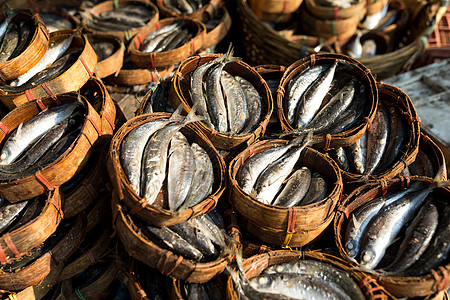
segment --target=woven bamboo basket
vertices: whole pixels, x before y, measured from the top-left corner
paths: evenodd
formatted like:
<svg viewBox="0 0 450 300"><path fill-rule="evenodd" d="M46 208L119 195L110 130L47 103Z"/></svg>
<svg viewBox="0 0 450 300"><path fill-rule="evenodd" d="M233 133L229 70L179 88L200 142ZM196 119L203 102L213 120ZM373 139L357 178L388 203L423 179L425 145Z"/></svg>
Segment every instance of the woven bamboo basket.
<svg viewBox="0 0 450 300"><path fill-rule="evenodd" d="M225 6L221 6L215 11L211 14L208 14L208 17L203 17L203 21L214 20L218 17L220 17L219 23L211 31L207 31L203 43L202 48L205 49L212 47L220 42L227 34L231 26L232 20Z"/></svg>
<svg viewBox="0 0 450 300"><path fill-rule="evenodd" d="M64 263L59 263L61 264L56 265L52 268L47 276L39 282L34 285L24 289L20 291L10 292L4 291L0 292L1 299L9 300L13 299L22 300L38 300L43 298L52 288L56 281L64 266Z"/></svg>
<svg viewBox="0 0 450 300"><path fill-rule="evenodd" d="M270 91L264 79L252 68L247 64L241 61L235 61L225 65L224 70L233 75L238 75L248 80L257 90L262 99L262 105L261 120L258 127L250 133L244 134L236 134L232 135L227 133L221 133L211 129L202 122L198 122L198 125L205 134L212 142L215 147L219 149L229 150L241 145L249 145L262 136L263 136L272 113L273 108ZM218 53L201 56L196 56L188 58L181 63L174 75L169 91L169 100L174 108L182 104L184 111L190 112L192 104L189 94L190 84L190 77L193 71L199 66L218 57Z"/></svg>
<svg viewBox="0 0 450 300"><path fill-rule="evenodd" d="M348 18L342 19L322 19L318 18L306 9L301 9L300 12L301 26L305 33L310 35L317 36L325 38L331 38L335 37L339 40L343 40L349 38L355 33L360 20L360 15L358 14L352 15Z"/></svg>
<svg viewBox="0 0 450 300"><path fill-rule="evenodd" d="M110 207L111 193L107 188L105 191L102 190L97 198L90 206L85 209L88 213L87 218L87 223L86 230L89 231L97 225L101 223L109 222L112 216Z"/></svg>
<svg viewBox="0 0 450 300"><path fill-rule="evenodd" d="M140 68L148 68L167 67L180 62L190 56L194 55L203 45L206 35L206 29L203 23L189 18L168 18L160 21L140 32L131 40L128 51L129 51L133 64ZM161 28L179 21L179 20L183 20L191 33L195 36L183 45L175 49L167 51L159 52L145 53L139 50L144 39L153 32Z"/></svg>
<svg viewBox="0 0 450 300"><path fill-rule="evenodd" d="M27 10L25 10L20 12L12 18L10 22L17 24L22 21L33 26L32 37L28 45L22 53L11 59L4 62L0 63L0 79L3 81L7 81L16 78L25 73L35 65L37 64L47 50L49 41L49 36L45 26L37 14Z"/></svg>
<svg viewBox="0 0 450 300"><path fill-rule="evenodd" d="M30 101L50 96L56 98L56 95L73 91L78 91L88 80L94 73L94 69L97 63L97 57L94 51L83 35L76 35L69 49L72 47L82 47L82 52L78 59L71 67L58 77L24 92L18 93L4 93L0 92L0 101L11 110ZM64 39L74 32L73 30L60 30L50 34L50 44L56 41Z"/></svg>
<svg viewBox="0 0 450 300"><path fill-rule="evenodd" d="M267 268L273 265L288 262L299 260L314 260L330 264L337 268L347 272L361 288L361 292L365 295L367 299L392 299L391 295L381 286L374 281L371 277L359 271L355 270L353 265L337 257L324 253L312 251L297 251L277 250L259 255L253 256L243 261L243 267L246 277L250 278L258 276ZM239 299L231 277L228 277L226 290L227 294L227 299L234 300Z"/></svg>
<svg viewBox="0 0 450 300"><path fill-rule="evenodd" d="M189 17L193 19L199 20L201 21L204 14L210 14L214 12L216 10L222 5L222 1L220 0L210 0L209 3L208 3L204 5L199 9L190 14L178 14L175 12L167 8L164 4L164 0L155 0L157 6L159 10L161 15L165 18L174 17Z"/></svg>
<svg viewBox="0 0 450 300"><path fill-rule="evenodd" d="M154 91L155 91L156 87L155 88L151 88L147 90L147 91L141 100L141 101L138 108L135 113L135 116L142 115L144 112L145 107L146 109L147 104L152 104L148 101L150 101L150 98ZM157 85L162 84L166 85L167 89L168 89L169 86L171 81L172 76L168 76L160 81ZM169 101L168 98L164 100L168 101L167 102Z"/></svg>
<svg viewBox="0 0 450 300"><path fill-rule="evenodd" d="M99 193L106 189L105 185L107 181L107 175L105 166L107 154L108 145L105 144L100 147L96 146L93 150L87 163L79 172L75 174L73 178L66 183L62 185L65 200L63 205L64 217L69 218L76 215L87 208L92 203L97 199L98 199ZM64 193L64 189L65 185L74 185L74 187Z"/></svg>
<svg viewBox="0 0 450 300"><path fill-rule="evenodd" d="M115 50L113 54L105 59L98 62L96 69L96 73L100 78L104 78L111 75L116 74L121 70L123 63L124 54L125 50L125 46L119 37L102 34L86 34L87 38L90 43L93 44L100 42L109 42L113 44Z"/></svg>
<svg viewBox="0 0 450 300"><path fill-rule="evenodd" d="M11 202L15 202L31 198L44 193L47 191L52 190L71 179L79 168L83 166L87 160L89 152L92 146L101 135L101 121L100 117L91 105L82 95L80 98L85 105L86 115L80 134L70 147L60 156L54 161L32 175L13 179L4 179L0 178L0 193L4 196ZM10 133L18 127L21 123L30 119L45 108L58 106L55 100L60 104L77 101L78 95L74 93L60 94L56 99L48 98L39 101L29 102L17 108L11 112L0 121L5 125L5 130L0 132L0 143L4 143L8 136L5 132Z"/></svg>
<svg viewBox="0 0 450 300"><path fill-rule="evenodd" d="M372 15L382 10L384 6L388 4L389 2L389 0L380 0L382 1L374 0L367 0L366 7L367 10L366 15Z"/></svg>
<svg viewBox="0 0 450 300"><path fill-rule="evenodd" d="M386 84L378 83L379 101L383 103L385 108L394 107L400 114L403 119L405 130L405 141L400 151L401 155L397 158L388 169L380 173L369 175L368 179L373 181L382 180L389 180L395 177L405 168L414 161L419 150L420 130L420 120L417 115L415 108L410 98L405 93L395 86L391 86ZM353 181L360 179L361 175L354 174L341 170L344 179L354 188L365 183L361 182L353 184Z"/></svg>
<svg viewBox="0 0 450 300"><path fill-rule="evenodd" d="M151 82L159 82L160 78L166 77L172 73L174 66L167 67L154 69L134 69L122 68L118 74L109 76L104 79L105 81L118 86L132 86L150 83Z"/></svg>
<svg viewBox="0 0 450 300"><path fill-rule="evenodd" d="M293 13L299 8L303 1L304 0L263 0L265 1L257 0L250 0L249 3L250 7L256 16L261 20L267 22L287 22L291 21L293 17Z"/></svg>
<svg viewBox="0 0 450 300"><path fill-rule="evenodd" d="M344 242L343 238L349 219L354 211L369 201L384 194L397 191L408 186L414 182L421 181L431 183L433 179L425 177L400 177L392 180L372 183L367 184L356 189L345 198L339 208L334 221L335 241L341 256L348 261L355 263L354 259L350 258L343 247ZM400 277L380 276L374 275L378 282L388 291L396 297L425 297L445 289L448 287L447 275L450 269L450 264L440 266L437 270L431 272L424 276L418 277ZM450 190L447 188L438 188L433 190L432 194L448 199L450 195Z"/></svg>
<svg viewBox="0 0 450 300"><path fill-rule="evenodd" d="M21 226L10 231L4 234L0 237L0 264L4 265L5 264L16 260L26 255L29 251L45 241L50 236L54 233L58 225L63 217L63 213L61 209L61 196L58 188L46 194L46 198L45 204L38 216L35 217ZM38 199L34 199L31 201L39 201Z"/></svg>
<svg viewBox="0 0 450 300"><path fill-rule="evenodd" d="M148 27L152 25L159 20L159 11L157 7L153 3L149 1L135 0L125 0L121 1L105 1L96 5L89 10L90 13L97 16L101 13L114 10L114 9L126 6L130 4L138 3L150 7L155 13L147 23L143 26L126 31L98 31L93 29L89 27L89 22L83 21L86 25L86 28L88 32L96 34L105 34L114 36L119 38L122 42L127 42L132 39L135 34L144 30Z"/></svg>
<svg viewBox="0 0 450 300"><path fill-rule="evenodd" d="M79 253L75 253L70 257L68 259L61 274L58 279L58 282L68 279L76 275L86 269L90 266L100 261L105 254L106 256L108 247L112 239L110 230L101 225L102 226L96 227L89 233L88 232L83 243L81 243L79 247L79 251L82 255L76 256ZM95 243L91 245L92 241ZM96 236L92 236L93 233Z"/></svg>
<svg viewBox="0 0 450 300"><path fill-rule="evenodd" d="M225 163L214 147L204 134L203 134L195 124L188 124L180 130L187 138L190 143L195 142L207 152L211 160L213 166L214 178L212 190L211 194L201 202L193 207L178 211L173 213L167 210L154 205L150 205L145 198L140 198L131 187L121 165L120 158L120 150L123 139L132 129L136 127L152 120L163 119L169 118L171 114L165 113L156 113L152 114L147 114L132 118L120 128L114 136L110 146L107 164L108 172L115 191L120 199L130 210L132 214L136 214L138 217L155 226L162 227L168 226L183 222L189 219L206 213L213 209L216 205L225 188Z"/></svg>
<svg viewBox="0 0 450 300"><path fill-rule="evenodd" d="M54 247L50 249L28 265L13 272L1 271L0 269L0 289L11 291L21 290L29 287L37 283L45 278L50 273L51 269L64 262L64 261L78 246L84 236L84 227L86 223L84 215L80 215L77 219L72 221L73 226L69 231L65 233Z"/></svg>
<svg viewBox="0 0 450 300"><path fill-rule="evenodd" d="M122 243L129 255L153 268L158 269L162 274L189 282L196 282L200 283L209 281L213 277L222 272L232 259L232 254L222 254L215 261L202 263L183 258L183 256L179 256L168 250L163 249L159 247L142 234L139 228L137 228L130 216L127 212L125 207L122 207L119 203L117 196L113 195L112 205L113 213L113 225Z"/></svg>
<svg viewBox="0 0 450 300"><path fill-rule="evenodd" d="M239 187L236 177L238 170L251 155L287 143L282 140L264 140L256 143L237 155L231 162L228 171L228 178L231 191L230 199L239 217L239 223L251 234L267 244L294 247L303 246L311 242L321 234L331 222L334 216L336 207L342 192L342 180L339 170L334 161L323 154L311 148L306 148L302 152L298 161L312 171L316 171L326 178L330 191L326 198L317 203L304 206L297 206L289 208L263 204L247 194Z"/></svg>
<svg viewBox="0 0 450 300"><path fill-rule="evenodd" d="M335 6L323 6L319 4L314 0L305 0L305 6L311 14L318 18L323 19L333 20L340 19L345 19L358 15L361 20L364 16L366 11L365 8L365 1L356 1L358 2L346 8L342 8Z"/></svg>
<svg viewBox="0 0 450 300"><path fill-rule="evenodd" d="M80 91L91 104L100 116L102 125L101 124L102 139L106 139L106 143L111 138L116 127L115 121L117 116L116 115L117 110L116 105L110 95L105 86L101 80L95 77L91 77L81 89Z"/></svg>
<svg viewBox="0 0 450 300"><path fill-rule="evenodd" d="M339 54L313 54L294 63L287 68L280 83L277 93L277 107L278 117L281 123L281 126L284 132L289 132L293 130L286 118L285 112L286 108L286 101L284 95L288 82L294 78L294 76L298 74L310 66L321 64L332 63L335 61L340 61L352 66L351 70L346 69L345 72L353 77L360 78L360 82L365 84L368 95L368 110L366 107L366 113L362 121L358 123L352 128L337 134L313 137L318 143L314 146L325 150L332 148L350 145L363 136L365 132L372 122L375 116L378 99L377 85L369 69L357 61L347 56ZM328 96L325 100L329 100Z"/></svg>

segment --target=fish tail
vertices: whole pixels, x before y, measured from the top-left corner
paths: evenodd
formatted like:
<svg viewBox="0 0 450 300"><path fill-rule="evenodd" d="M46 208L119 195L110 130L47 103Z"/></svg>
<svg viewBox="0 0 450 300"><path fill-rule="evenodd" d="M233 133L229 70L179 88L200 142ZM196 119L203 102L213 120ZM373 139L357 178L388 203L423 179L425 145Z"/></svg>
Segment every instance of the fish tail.
<svg viewBox="0 0 450 300"><path fill-rule="evenodd" d="M197 103L195 103L192 107L188 114L187 115L185 119L185 124L191 123L193 122L202 121L206 119L202 116L196 115L196 112L199 104Z"/></svg>
<svg viewBox="0 0 450 300"><path fill-rule="evenodd" d="M183 110L183 106L181 103L172 114L170 118L172 120L180 120L182 117L181 113Z"/></svg>

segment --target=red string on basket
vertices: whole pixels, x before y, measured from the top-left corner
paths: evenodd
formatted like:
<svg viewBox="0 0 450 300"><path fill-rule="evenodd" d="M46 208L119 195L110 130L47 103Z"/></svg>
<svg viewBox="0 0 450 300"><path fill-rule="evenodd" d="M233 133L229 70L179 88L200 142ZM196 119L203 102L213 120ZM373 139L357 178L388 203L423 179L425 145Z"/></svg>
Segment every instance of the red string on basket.
<svg viewBox="0 0 450 300"><path fill-rule="evenodd" d="M9 233L7 233L3 236L4 238L4 240L7 246L15 256L15 257L19 257L20 255L20 254L13 242L11 238Z"/></svg>
<svg viewBox="0 0 450 300"><path fill-rule="evenodd" d="M0 130L1 130L6 134L4 135L9 136L11 132L4 124L3 122L0 122Z"/></svg>
<svg viewBox="0 0 450 300"><path fill-rule="evenodd" d="M55 189L55 185L54 187L42 174L40 170L38 170L35 174L35 176L47 189L51 191Z"/></svg>

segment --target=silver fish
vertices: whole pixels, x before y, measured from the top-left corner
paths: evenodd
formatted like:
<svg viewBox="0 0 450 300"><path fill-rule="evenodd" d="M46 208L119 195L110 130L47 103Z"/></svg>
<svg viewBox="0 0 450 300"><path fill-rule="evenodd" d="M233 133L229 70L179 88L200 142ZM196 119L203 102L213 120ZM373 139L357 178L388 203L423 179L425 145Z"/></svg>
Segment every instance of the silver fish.
<svg viewBox="0 0 450 300"><path fill-rule="evenodd" d="M1 151L0 158L0 164L9 164L15 161L30 145L36 141L49 130L54 126L71 115L77 109L84 106L81 102L76 101L49 109L43 111L26 122L20 124L18 128L12 134L5 143Z"/></svg>
<svg viewBox="0 0 450 300"><path fill-rule="evenodd" d="M367 155L367 133L365 133L361 138L351 145L347 147L347 151L350 163L352 167L352 168L356 174L362 174L366 171L365 170Z"/></svg>
<svg viewBox="0 0 450 300"><path fill-rule="evenodd" d="M229 127L231 133L237 133L241 131L244 126L248 116L247 113L247 108L246 97L244 91L238 81L231 75L227 72L223 71L221 79L222 88L225 95L226 104Z"/></svg>
<svg viewBox="0 0 450 300"><path fill-rule="evenodd" d="M18 26L14 23L10 23L2 40L2 42L0 46L0 63L2 63L8 60L14 51L17 46L19 42L19 30Z"/></svg>
<svg viewBox="0 0 450 300"><path fill-rule="evenodd" d="M362 23L362 25L366 28L370 30L376 28L376 27L386 14L388 10L389 4L387 3L388 4L384 5L382 9L378 12L374 14L366 16L365 20Z"/></svg>
<svg viewBox="0 0 450 300"><path fill-rule="evenodd" d="M310 170L306 167L302 167L291 174L286 180L285 186L281 190L279 194L271 204L277 206L288 207L292 207L298 204L303 199L307 192L310 185L311 179L311 174Z"/></svg>
<svg viewBox="0 0 450 300"><path fill-rule="evenodd" d="M177 132L172 138L170 144L168 162L167 188L168 192L168 199L169 209L173 211L177 210L185 200L191 186L194 174L194 167L193 153L186 137L181 132Z"/></svg>
<svg viewBox="0 0 450 300"><path fill-rule="evenodd" d="M220 83L221 74L226 62L222 62L212 67L212 69L207 77L205 87L206 93L207 105L210 117L212 122L217 129L217 131L224 133L228 131L227 117L227 113L225 105L225 102Z"/></svg>
<svg viewBox="0 0 450 300"><path fill-rule="evenodd" d="M10 7L7 4L5 7L6 15L6 17L4 21L0 24L0 40L3 38L6 32L8 26L11 20L17 13L17 11L12 11Z"/></svg>
<svg viewBox="0 0 450 300"><path fill-rule="evenodd" d="M353 40L348 43L347 48L348 48L347 53L348 55L354 58L361 58L363 50L362 45L360 40L362 33L360 30L357 30L356 34Z"/></svg>
<svg viewBox="0 0 450 300"><path fill-rule="evenodd" d="M176 22L175 23L165 26L158 30L154 31L150 34L144 39L140 48L140 52L141 51L145 53L149 53L153 51L157 46L159 42L174 30L180 26L180 24Z"/></svg>
<svg viewBox="0 0 450 300"><path fill-rule="evenodd" d="M204 215L203 215L194 219L201 230L211 239L213 243L220 247L223 250L226 246L226 235L224 230L220 228L208 218Z"/></svg>
<svg viewBox="0 0 450 300"><path fill-rule="evenodd" d="M324 178L318 173L313 173L311 180L310 186L306 194L302 200L298 205L301 206L316 203L324 199L327 195L327 184Z"/></svg>
<svg viewBox="0 0 450 300"><path fill-rule="evenodd" d="M294 147L289 150L282 156L268 166L258 177L252 190L251 195L259 201L265 204L270 204L279 190L284 181L292 170L294 166L297 162L304 148L308 146L311 142L312 133L310 133L305 137L299 140L301 141L298 147Z"/></svg>
<svg viewBox="0 0 450 300"><path fill-rule="evenodd" d="M342 147L338 147L331 152L331 154L333 158L341 169L344 171L349 171L349 161L346 154L344 149Z"/></svg>
<svg viewBox="0 0 450 300"><path fill-rule="evenodd" d="M213 166L210 158L206 151L196 143L192 143L191 147L193 152L193 156L194 164L195 168L191 186L188 194L185 201L182 205L183 208L189 208L196 205L206 198L207 195L211 193L212 188L214 179Z"/></svg>
<svg viewBox="0 0 450 300"><path fill-rule="evenodd" d="M256 89L249 81L244 78L239 76L235 76L235 79L240 83L246 97L247 108L248 112L247 113L248 117L246 123L240 133L247 133L251 132L260 121L262 112L261 103L261 97Z"/></svg>
<svg viewBox="0 0 450 300"><path fill-rule="evenodd" d="M288 274L309 275L329 282L337 286L341 289L354 300L363 300L365 298L355 281L348 272L337 268L330 264L324 262L306 259L304 260L296 260L279 264L273 265L265 269L262 274Z"/></svg>
<svg viewBox="0 0 450 300"><path fill-rule="evenodd" d="M43 21L50 33L54 31L67 29L71 29L73 28L71 22L66 19L60 16L54 14L46 13L39 13L39 15Z"/></svg>
<svg viewBox="0 0 450 300"><path fill-rule="evenodd" d="M385 108L380 102L378 105L378 110L371 128L367 135L367 156L364 174L362 176L372 174L379 164L385 152L389 136L390 126Z"/></svg>
<svg viewBox="0 0 450 300"><path fill-rule="evenodd" d="M337 62L335 62L326 72L309 86L307 91L303 94L301 99L297 107L296 114L296 121L295 123L297 128L302 128L308 124L313 118L316 113L319 109L325 96L328 92L337 66Z"/></svg>

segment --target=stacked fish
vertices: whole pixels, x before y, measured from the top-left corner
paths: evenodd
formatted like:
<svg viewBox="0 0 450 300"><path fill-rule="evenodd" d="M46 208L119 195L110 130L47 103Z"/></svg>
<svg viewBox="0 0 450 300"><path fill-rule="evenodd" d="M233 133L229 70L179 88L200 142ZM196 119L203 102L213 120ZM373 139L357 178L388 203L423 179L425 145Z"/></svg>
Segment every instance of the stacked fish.
<svg viewBox="0 0 450 300"><path fill-rule="evenodd" d="M74 29L74 27L71 22L67 19L63 17L56 14L48 13L39 13L39 15L46 26L49 32L49 33L60 30L70 29Z"/></svg>
<svg viewBox="0 0 450 300"><path fill-rule="evenodd" d="M91 44L91 45L95 52L97 56L98 62L102 61L107 58L109 57L117 50L112 42L106 41L102 41L100 42L96 42Z"/></svg>
<svg viewBox="0 0 450 300"><path fill-rule="evenodd" d="M309 66L288 82L286 92L284 99L285 104L284 113L287 121L294 130L286 134L298 134L310 131L319 136L339 133L348 129L357 124L364 116L367 105L366 86L350 76L344 70L352 70L352 65L344 61L337 60L332 64L321 64L310 67ZM332 91L342 86L327 102L329 90Z"/></svg>
<svg viewBox="0 0 450 300"><path fill-rule="evenodd" d="M25 21L18 22L17 25L15 22L11 22L11 19L18 13L7 9L7 16L5 20L0 24L0 63L10 60L16 57L22 53L28 46L33 38L34 28L29 22Z"/></svg>
<svg viewBox="0 0 450 300"><path fill-rule="evenodd" d="M164 0L162 1L165 7L171 11L181 15L182 14L190 14L199 9L209 1L201 0Z"/></svg>
<svg viewBox="0 0 450 300"><path fill-rule="evenodd" d="M362 137L353 144L344 148L338 148L333 151L333 155L341 169L345 171L364 176L378 174L387 170L395 161L401 155L401 151L407 139L408 131L406 130L403 118L397 108L393 106L385 105L379 102L374 121L373 121L371 130L366 132Z"/></svg>
<svg viewBox="0 0 450 300"><path fill-rule="evenodd" d="M440 164L428 154L421 149L419 149L414 162L409 165L399 174L403 176L408 176L408 177L416 175L428 177L432 178L436 176L438 171L436 167Z"/></svg>
<svg viewBox="0 0 450 300"><path fill-rule="evenodd" d="M88 28L98 31L125 31L144 26L151 20L156 13L152 7L143 3L137 2L133 2L109 11L105 11L98 14L86 12L82 14L85 19L88 23Z"/></svg>
<svg viewBox="0 0 450 300"><path fill-rule="evenodd" d="M448 258L450 251L450 244L448 240L450 225L450 206L434 194L430 194L436 186L436 182L430 184L425 182L417 181L407 189L394 192L371 200L360 207L352 214L346 230L344 247L348 255L357 260L363 268L377 270L383 274L391 276L422 276L441 265L448 262Z"/></svg>
<svg viewBox="0 0 450 300"><path fill-rule="evenodd" d="M301 136L284 145L268 149L260 152L249 158L243 167L240 168L236 178L238 183L242 190L264 204L287 207L307 205L318 202L325 198L327 194L327 184L324 178L320 173L312 172L306 166L298 167L300 154L305 147L310 144L310 136Z"/></svg>
<svg viewBox="0 0 450 300"><path fill-rule="evenodd" d="M210 128L222 133L239 134L249 133L259 124L262 110L261 103L261 97L253 85L241 76L233 76L224 70L227 64L236 60L231 57L231 49L226 54L207 62L200 66L191 74L190 85L190 97L193 104L197 106L198 114L205 118L203 122Z"/></svg>
<svg viewBox="0 0 450 300"><path fill-rule="evenodd" d="M184 19L182 20L178 20L174 23L163 27L153 32L145 38L140 47L139 50L145 53L149 53L152 52L156 53L168 51L175 49L183 45L187 42L193 37L193 33L189 29L189 23Z"/></svg>
<svg viewBox="0 0 450 300"><path fill-rule="evenodd" d="M147 200L149 204L155 204L164 182L166 182L166 188L162 192L167 195L162 204L157 204L173 212L189 208L199 203L207 197L212 189L214 179L213 166L209 156L205 150L196 143L190 144L187 139L180 131L187 123L198 121L198 117L192 117L195 108L184 118L178 117L179 109L168 119L155 119L135 128L126 135L122 143L120 159L125 173L134 192Z"/></svg>
<svg viewBox="0 0 450 300"><path fill-rule="evenodd" d="M170 80L166 79L165 80L161 80L159 84L154 88L150 96L145 103L143 109L142 113L165 112L169 112L173 113L173 109L168 99L168 95L170 84Z"/></svg>
<svg viewBox="0 0 450 300"><path fill-rule="evenodd" d="M85 111L84 105L80 102L73 102L45 110L41 112L29 120L20 124L19 126L6 141L0 153L0 178L5 179L10 179L24 177L33 174L54 161L67 150L80 133L83 124Z"/></svg>
<svg viewBox="0 0 450 300"><path fill-rule="evenodd" d="M247 279L244 274L242 281L238 282L238 287L244 295L244 299L342 299L363 300L365 298L357 284L347 272L341 269L336 268L331 264L314 260L297 260L273 265L267 268L258 276Z"/></svg>
<svg viewBox="0 0 450 300"><path fill-rule="evenodd" d="M167 227L159 228L143 223L140 227L144 234L157 245L163 249L167 249L176 254L192 260L201 262L212 261L218 258L225 248L227 244L227 238L223 221L220 213L213 211L205 215L203 215L181 223Z"/></svg>
<svg viewBox="0 0 450 300"><path fill-rule="evenodd" d="M11 81L9 85L0 85L0 91L6 94L13 94L20 93L46 82L47 82L59 76L72 66L75 61L77 60L83 50L78 47L69 47L71 44L74 37L79 32L77 31L65 38L57 40L50 44L48 49L36 65L22 75Z"/></svg>

